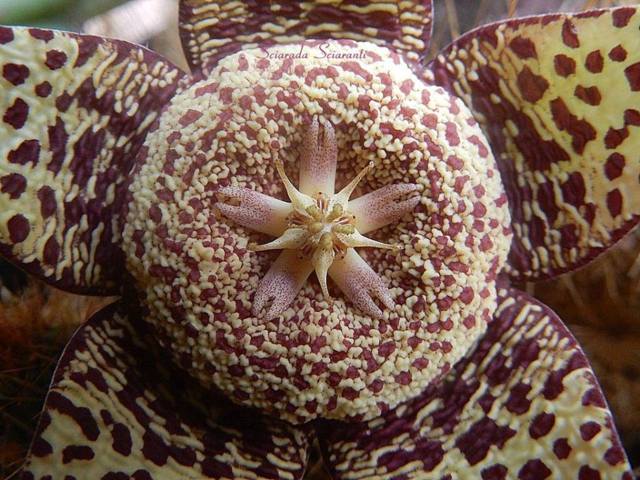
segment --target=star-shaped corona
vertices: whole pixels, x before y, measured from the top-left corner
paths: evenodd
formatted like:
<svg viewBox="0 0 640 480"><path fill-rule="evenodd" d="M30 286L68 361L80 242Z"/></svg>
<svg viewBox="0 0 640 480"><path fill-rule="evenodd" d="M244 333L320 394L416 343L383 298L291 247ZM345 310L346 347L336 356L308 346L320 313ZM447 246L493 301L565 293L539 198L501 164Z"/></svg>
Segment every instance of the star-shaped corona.
<svg viewBox="0 0 640 480"><path fill-rule="evenodd" d="M382 279L353 249L363 247L395 249L394 245L368 238L363 234L393 223L412 211L419 202L418 185L405 183L389 185L352 200L351 196L361 180L375 165L371 162L350 182L336 194L335 189L337 158L337 145L333 126L328 122L320 122L315 118L304 130L300 162L299 188L295 187L286 174L282 162L276 162L276 168L286 190L290 203L242 187L225 187L218 191L223 200L215 205L223 215L245 227L278 238L268 243L251 247L254 251L283 250L259 284L254 298L253 314L258 315L265 309L265 319L270 320L281 314L290 304L314 269L324 296L330 298L327 277L331 277L340 290L362 313L381 319L383 312L378 303L390 310L394 305L393 297Z"/></svg>

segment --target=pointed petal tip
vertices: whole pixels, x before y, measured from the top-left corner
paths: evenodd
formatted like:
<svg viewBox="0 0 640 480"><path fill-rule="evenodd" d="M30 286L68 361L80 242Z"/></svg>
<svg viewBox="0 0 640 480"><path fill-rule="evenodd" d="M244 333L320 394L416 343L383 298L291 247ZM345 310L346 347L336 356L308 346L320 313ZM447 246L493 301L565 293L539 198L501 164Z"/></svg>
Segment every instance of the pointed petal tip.
<svg viewBox="0 0 640 480"><path fill-rule="evenodd" d="M372 170L375 166L373 161L370 161L356 176L352 181L348 184L338 193L334 197L334 202L346 205L351 195L364 176Z"/></svg>

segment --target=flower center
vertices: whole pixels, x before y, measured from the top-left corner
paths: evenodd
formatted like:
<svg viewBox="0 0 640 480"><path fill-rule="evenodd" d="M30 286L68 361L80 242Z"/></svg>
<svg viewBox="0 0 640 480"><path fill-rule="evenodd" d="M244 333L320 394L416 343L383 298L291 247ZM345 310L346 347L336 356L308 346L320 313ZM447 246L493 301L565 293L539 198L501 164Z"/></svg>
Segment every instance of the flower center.
<svg viewBox="0 0 640 480"><path fill-rule="evenodd" d="M291 201L292 211L287 217L287 228L279 238L266 244L250 247L255 251L261 251L277 249L297 250L299 259L309 259L317 275L324 297L330 298L327 285L327 275L336 258L344 259L349 248L368 247L391 249L396 247L364 237L356 228L356 216L348 211L350 196L360 181L373 166L370 162L346 187L337 194L333 195L320 191L312 196L303 193L296 189L286 175L282 163L278 161L275 166Z"/></svg>
<svg viewBox="0 0 640 480"><path fill-rule="evenodd" d="M267 308L266 318L273 318L286 309L306 280L311 271L315 271L325 298L330 298L327 282L328 275L355 305L365 313L377 318L382 316L382 310L376 302L387 308L393 308L393 301L390 293L382 280L354 250L360 246L395 250L395 246L370 239L363 234L397 221L419 203L416 185L406 184L390 185L353 200L349 199L361 180L374 166L372 161L357 174L355 178L338 193L334 193L337 156L337 149L333 127L328 122L321 125L315 120L304 129L300 173L300 189L296 188L286 175L282 161L276 160L275 165L291 203L284 202L245 188L227 187L220 189L221 201L215 205L223 215L246 227L278 237L267 244L250 246L253 251L285 250L259 284L254 301L254 315Z"/></svg>

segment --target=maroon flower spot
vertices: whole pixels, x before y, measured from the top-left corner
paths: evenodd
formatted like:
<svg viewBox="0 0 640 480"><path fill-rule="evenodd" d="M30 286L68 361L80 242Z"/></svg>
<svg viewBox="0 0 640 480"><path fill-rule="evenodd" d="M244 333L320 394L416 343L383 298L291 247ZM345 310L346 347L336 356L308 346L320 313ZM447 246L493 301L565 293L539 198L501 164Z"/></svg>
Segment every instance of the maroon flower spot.
<svg viewBox="0 0 640 480"><path fill-rule="evenodd" d="M571 48L579 48L580 44L576 29L574 24L568 19L564 23L562 29L562 39L565 45Z"/></svg>
<svg viewBox="0 0 640 480"><path fill-rule="evenodd" d="M616 446L611 446L605 453L604 458L606 462L610 465L614 466L618 464L623 462L625 458L623 452L620 448Z"/></svg>
<svg viewBox="0 0 640 480"><path fill-rule="evenodd" d="M204 86L200 87L195 90L195 96L198 97L208 94L211 94L216 92L219 86L219 82L211 82L213 83L209 83Z"/></svg>
<svg viewBox="0 0 640 480"><path fill-rule="evenodd" d="M589 72L594 73L598 73L602 72L604 63L604 58L599 50L594 50L587 55L585 62L585 66Z"/></svg>
<svg viewBox="0 0 640 480"><path fill-rule="evenodd" d="M579 475L578 480L601 480L600 473L596 470L592 468L587 465L583 465L579 471Z"/></svg>
<svg viewBox="0 0 640 480"><path fill-rule="evenodd" d="M584 204L584 199L587 192L587 189L584 183L584 179L581 173L574 172L569 175L569 177L566 182L562 183L560 189L562 192L562 197L564 201L576 207L578 207Z"/></svg>
<svg viewBox="0 0 640 480"><path fill-rule="evenodd" d="M37 196L40 202L41 208L40 208L42 217L46 219L54 214L57 210L57 203L54 190L48 186L44 186L38 190Z"/></svg>
<svg viewBox="0 0 640 480"><path fill-rule="evenodd" d="M567 458L570 454L572 450L566 438L560 438L555 440L553 445L553 449L554 453L558 459L563 460Z"/></svg>
<svg viewBox="0 0 640 480"><path fill-rule="evenodd" d="M617 46L610 50L609 54L608 55L611 60L617 62L623 62L627 57L627 51L621 46L623 45L617 45Z"/></svg>
<svg viewBox="0 0 640 480"><path fill-rule="evenodd" d="M189 109L179 120L180 125L184 127L189 125L195 122L196 121L203 115L202 112L193 109Z"/></svg>
<svg viewBox="0 0 640 480"><path fill-rule="evenodd" d="M472 213L474 217L479 218L481 218L485 216L487 212L487 210L484 204L480 202L475 202L473 205L473 209Z"/></svg>
<svg viewBox="0 0 640 480"><path fill-rule="evenodd" d="M600 394L596 388L591 388L583 395L582 402L582 406L591 406L589 405L597 406L602 408L606 408L603 397Z"/></svg>
<svg viewBox="0 0 640 480"><path fill-rule="evenodd" d="M17 98L14 102L12 106L7 109L3 118L4 122L9 124L17 130L23 127L26 122L28 115L29 111L29 107L27 103L23 100L21 98Z"/></svg>
<svg viewBox="0 0 640 480"><path fill-rule="evenodd" d="M53 453L53 449L50 443L43 439L42 437L38 436L33 441L31 448L31 455L38 457L44 457Z"/></svg>
<svg viewBox="0 0 640 480"><path fill-rule="evenodd" d="M160 223L162 219L162 212L160 208L156 205L154 203L149 209L148 213L151 220L155 222L156 223Z"/></svg>
<svg viewBox="0 0 640 480"><path fill-rule="evenodd" d="M7 224L10 238L13 243L19 243L25 240L29 233L30 229L30 225L28 220L21 214L16 214L10 218Z"/></svg>
<svg viewBox="0 0 640 480"><path fill-rule="evenodd" d="M411 373L407 371L402 371L404 372L401 372L395 376L395 380L398 384L403 385L408 385L412 382L412 377Z"/></svg>
<svg viewBox="0 0 640 480"><path fill-rule="evenodd" d="M559 54L554 57L554 67L557 74L563 77L567 77L570 75L575 73L576 68L576 64L575 60L563 54Z"/></svg>
<svg viewBox="0 0 640 480"><path fill-rule="evenodd" d="M351 401L356 399L359 396L359 392L354 389L355 388L349 387L345 387L342 392L342 396L347 399Z"/></svg>
<svg viewBox="0 0 640 480"><path fill-rule="evenodd" d="M625 75L632 91L640 91L640 61L630 66L625 69Z"/></svg>
<svg viewBox="0 0 640 480"><path fill-rule="evenodd" d="M543 77L532 72L528 66L525 66L519 73L517 79L517 84L523 98L529 102L534 103L540 100L549 86L548 81Z"/></svg>
<svg viewBox="0 0 640 480"><path fill-rule="evenodd" d="M395 350L395 343L391 341L389 341L382 344L378 347L378 351L379 355L386 358L387 357L391 355Z"/></svg>
<svg viewBox="0 0 640 480"><path fill-rule="evenodd" d="M73 67L80 67L86 64L87 61L94 55L100 44L100 40L95 38L87 37L81 37L77 39L78 43L78 51L76 59L74 63Z"/></svg>
<svg viewBox="0 0 640 480"><path fill-rule="evenodd" d="M384 386L383 382L379 379L374 379L376 380L373 380L369 387L369 390L374 393L378 393L382 390Z"/></svg>
<svg viewBox="0 0 640 480"><path fill-rule="evenodd" d="M7 27L0 27L0 44L5 44L10 42L14 40L14 35L12 29Z"/></svg>
<svg viewBox="0 0 640 480"><path fill-rule="evenodd" d="M575 96L587 104L595 106L601 104L601 96L600 92L598 88L594 86L590 87L585 87L578 85L575 90L574 93Z"/></svg>
<svg viewBox="0 0 640 480"><path fill-rule="evenodd" d="M422 124L428 128L432 129L436 127L438 123L438 119L436 115L434 114L427 114L422 117Z"/></svg>
<svg viewBox="0 0 640 480"><path fill-rule="evenodd" d="M460 142L460 138L458 134L457 126L452 122L447 122L445 130L445 136L448 143L452 146L457 146Z"/></svg>
<svg viewBox="0 0 640 480"><path fill-rule="evenodd" d="M372 76L369 72L362 68L359 62L351 61L340 62L339 66L344 70L355 74L361 77L366 81L369 82L372 80Z"/></svg>
<svg viewBox="0 0 640 480"><path fill-rule="evenodd" d="M626 111L625 109L624 117L625 125L640 126L640 111L632 109L627 109Z"/></svg>
<svg viewBox="0 0 640 480"><path fill-rule="evenodd" d="M503 480L507 478L508 469L503 465L498 464L484 469L481 472L481 476L482 480Z"/></svg>
<svg viewBox="0 0 640 480"><path fill-rule="evenodd" d="M60 96L56 98L56 103L55 101L56 108L62 112L66 112L73 101L73 97L67 93L65 92L60 95Z"/></svg>
<svg viewBox="0 0 640 480"><path fill-rule="evenodd" d="M469 315L463 320L463 324L466 328L470 329L474 327L476 323L476 319L475 316L471 315Z"/></svg>
<svg viewBox="0 0 640 480"><path fill-rule="evenodd" d="M414 84L412 80L408 79L404 80L400 86L400 90L406 95L407 95L413 90L414 86Z"/></svg>
<svg viewBox="0 0 640 480"><path fill-rule="evenodd" d="M27 140L22 142L18 148L9 152L8 157L9 162L17 164L24 165L30 162L35 164L38 160L40 151L40 143L36 140Z"/></svg>
<svg viewBox="0 0 640 480"><path fill-rule="evenodd" d="M60 254L60 247L56 239L52 235L47 241L44 248L43 255L43 259L46 264L54 266L58 261Z"/></svg>
<svg viewBox="0 0 640 480"><path fill-rule="evenodd" d="M621 176L625 166L625 157L619 153L615 152L608 157L604 169L605 173L608 179L612 180Z"/></svg>
<svg viewBox="0 0 640 480"><path fill-rule="evenodd" d="M555 415L551 413L542 412L535 417L532 422L529 428L529 433L532 439L536 439L540 438L546 435L550 432L553 427L555 423Z"/></svg>
<svg viewBox="0 0 640 480"><path fill-rule="evenodd" d="M54 37L53 31L49 30L40 29L34 28L32 28L28 30L30 35L34 38L42 41L47 42L53 39Z"/></svg>
<svg viewBox="0 0 640 480"><path fill-rule="evenodd" d="M595 422L588 422L580 425L580 432L581 436L584 441L589 441L595 437L601 430L601 426Z"/></svg>
<svg viewBox="0 0 640 480"><path fill-rule="evenodd" d="M460 170L464 165L464 163L462 159L455 155L452 155L447 158L447 164L453 168L453 169Z"/></svg>
<svg viewBox="0 0 640 480"><path fill-rule="evenodd" d="M488 417L484 417L472 425L467 432L458 437L455 445L464 455L470 465L474 465L482 461L487 455L491 447L495 445L500 449L504 446L505 442L512 437L516 432L510 428L505 426L499 426L495 421Z"/></svg>
<svg viewBox="0 0 640 480"><path fill-rule="evenodd" d="M612 191L608 192L607 197L607 207L610 213L613 217L617 217L621 213L623 204L623 198L621 193L619 189L615 189Z"/></svg>
<svg viewBox="0 0 640 480"><path fill-rule="evenodd" d="M44 98L49 96L51 94L52 88L51 84L47 81L44 81L36 86L34 90L37 96Z"/></svg>
<svg viewBox="0 0 640 480"><path fill-rule="evenodd" d="M623 143L625 139L629 136L629 131L626 126L620 129L610 128L605 136L604 142L607 149L612 149L616 148Z"/></svg>
<svg viewBox="0 0 640 480"><path fill-rule="evenodd" d="M412 362L412 366L419 370L422 370L427 368L429 364L429 360L425 358L418 358Z"/></svg>
<svg viewBox="0 0 640 480"><path fill-rule="evenodd" d="M72 445L64 448L62 453L63 457L63 464L67 464L75 460L90 460L94 458L94 453L92 449L88 446L78 446Z"/></svg>
<svg viewBox="0 0 640 480"><path fill-rule="evenodd" d="M493 247L493 241L492 241L490 236L488 235L484 235L481 240L480 243L479 247L481 251L485 252L489 250Z"/></svg>
<svg viewBox="0 0 640 480"><path fill-rule="evenodd" d="M510 412L520 415L528 411L532 401L527 398L528 393L531 391L531 386L523 383L519 383L513 387L509 395L509 397L505 405Z"/></svg>
<svg viewBox="0 0 640 480"><path fill-rule="evenodd" d="M564 101L561 98L557 98L551 102L551 111L553 119L556 125L560 130L565 131L571 135L572 139L572 147L577 154L582 154L587 143L596 138L596 131L590 123L584 120L579 119L569 111Z"/></svg>
<svg viewBox="0 0 640 480"><path fill-rule="evenodd" d="M12 84L16 86L21 84L25 82L28 77L30 72L28 67L24 65L18 64L10 63L4 65L3 70L3 77Z"/></svg>
<svg viewBox="0 0 640 480"><path fill-rule="evenodd" d="M232 102L232 98L233 90L231 87L225 87L219 90L219 96L222 102L228 104Z"/></svg>
<svg viewBox="0 0 640 480"><path fill-rule="evenodd" d="M143 445L142 452L145 458L157 465L162 466L166 464L169 455L169 451L168 447L161 437L147 428L143 436Z"/></svg>
<svg viewBox="0 0 640 480"><path fill-rule="evenodd" d="M16 199L20 197L24 192L26 188L27 182L24 176L16 173L12 173L4 176L0 180L0 191L4 193L8 194L11 199Z"/></svg>
<svg viewBox="0 0 640 480"><path fill-rule="evenodd" d="M473 301L474 295L474 290L470 287L464 287L461 292L459 296L459 299L464 303L468 305L469 304ZM445 330L451 330L451 328L445 328ZM453 326L452 324L451 327Z"/></svg>
<svg viewBox="0 0 640 480"><path fill-rule="evenodd" d="M551 475L551 471L542 461L538 459L534 459L529 461L522 467L518 473L518 479L523 480L541 480L547 478Z"/></svg>
<svg viewBox="0 0 640 480"><path fill-rule="evenodd" d="M537 58L537 54L535 46L533 42L529 39L521 36L517 36L510 42L509 46L516 54L516 55L522 59Z"/></svg>
<svg viewBox="0 0 640 480"><path fill-rule="evenodd" d="M64 52L57 50L51 50L46 53L46 57L45 64L48 68L52 70L56 70L60 68L65 64L67 60L67 56Z"/></svg>
<svg viewBox="0 0 640 480"><path fill-rule="evenodd" d="M108 472L108 473L101 477L100 480L130 480L130 479L129 475L123 472Z"/></svg>
<svg viewBox="0 0 640 480"><path fill-rule="evenodd" d="M612 17L614 27L621 28L627 26L630 20L636 12L636 8L623 8L619 9L613 10Z"/></svg>

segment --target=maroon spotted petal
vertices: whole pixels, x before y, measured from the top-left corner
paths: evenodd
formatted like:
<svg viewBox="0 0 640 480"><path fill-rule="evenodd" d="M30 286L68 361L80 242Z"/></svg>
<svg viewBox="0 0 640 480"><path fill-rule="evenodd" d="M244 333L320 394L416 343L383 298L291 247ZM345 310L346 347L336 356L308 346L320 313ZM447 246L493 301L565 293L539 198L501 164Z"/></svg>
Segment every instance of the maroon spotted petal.
<svg viewBox="0 0 640 480"><path fill-rule="evenodd" d="M21 480L60 478L71 479L129 479L144 480L228 478L300 479L306 463L307 435L303 430L220 401L214 393L194 385L182 371L172 367L142 324L131 315L127 318L123 304L115 304L100 312L76 332L60 360Z"/></svg>
<svg viewBox="0 0 640 480"><path fill-rule="evenodd" d="M505 183L512 212L514 239L510 257L511 275L520 280L534 280L551 276L576 268L607 249L640 220L640 209L638 148L640 144L640 51L637 47L640 16L636 6L574 14L557 14L505 21L480 28L463 36L442 52L430 66L437 82L459 95L472 110L488 135Z"/></svg>
<svg viewBox="0 0 640 480"><path fill-rule="evenodd" d="M368 423L356 424L325 423L319 430L327 462L336 478L362 479L367 478L454 478L495 479L632 479L631 473L605 401L585 356L573 337L551 310L522 292L508 288L500 288L500 304L495 318L473 353L457 365L441 384L428 387L423 395Z"/></svg>
<svg viewBox="0 0 640 480"><path fill-rule="evenodd" d="M184 74L161 57L143 48L124 42L49 30L0 27L1 98L0 147L0 253L55 286L82 293L115 293L123 264L118 245L120 234L116 214L132 161L149 127L175 90L177 80Z"/></svg>
<svg viewBox="0 0 640 480"><path fill-rule="evenodd" d="M340 0L332 2L303 2L283 0L258 1L250 0L234 1L214 0L180 0L180 34L184 51L193 71L208 70L226 55L260 43L292 43L308 38L347 39L370 42L395 49L417 64L421 64L427 55L431 36L432 0L411 0L400 2L381 2L350 0ZM326 58L339 53L326 46ZM300 55L316 55L301 48Z"/></svg>

